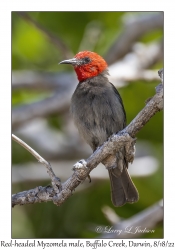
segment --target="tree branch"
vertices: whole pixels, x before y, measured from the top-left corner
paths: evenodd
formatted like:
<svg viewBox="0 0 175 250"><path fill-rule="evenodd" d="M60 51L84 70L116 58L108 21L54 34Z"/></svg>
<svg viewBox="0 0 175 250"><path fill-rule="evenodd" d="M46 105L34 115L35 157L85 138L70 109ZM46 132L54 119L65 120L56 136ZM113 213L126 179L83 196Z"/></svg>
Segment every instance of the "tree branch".
<svg viewBox="0 0 175 250"><path fill-rule="evenodd" d="M113 135L100 147L85 161L86 165L84 168L76 169L71 177L62 184L62 188L59 192L55 192L54 188L50 187L41 187L33 189L28 191L24 191L17 194L12 195L12 206L19 204L23 205L24 204L28 204L45 201L44 202L52 200L54 204L59 205L63 204L71 195L73 190L83 181L87 178L92 170L110 154L119 150L124 146L129 145L133 142L135 136L150 119L154 115L159 111L163 109L163 85L162 82L156 90L158 92L148 101L146 105L133 120L128 126L118 133ZM159 75L163 76L159 71ZM54 179L52 181L54 184Z"/></svg>

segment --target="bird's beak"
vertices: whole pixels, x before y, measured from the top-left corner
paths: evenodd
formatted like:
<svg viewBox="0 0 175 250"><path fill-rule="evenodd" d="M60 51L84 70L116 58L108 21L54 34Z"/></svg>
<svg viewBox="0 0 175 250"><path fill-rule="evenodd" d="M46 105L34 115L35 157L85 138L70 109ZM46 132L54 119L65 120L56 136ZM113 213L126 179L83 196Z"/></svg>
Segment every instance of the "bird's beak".
<svg viewBox="0 0 175 250"><path fill-rule="evenodd" d="M77 65L78 64L78 60L76 58L72 58L72 59L65 60L60 62L59 64L68 64Z"/></svg>

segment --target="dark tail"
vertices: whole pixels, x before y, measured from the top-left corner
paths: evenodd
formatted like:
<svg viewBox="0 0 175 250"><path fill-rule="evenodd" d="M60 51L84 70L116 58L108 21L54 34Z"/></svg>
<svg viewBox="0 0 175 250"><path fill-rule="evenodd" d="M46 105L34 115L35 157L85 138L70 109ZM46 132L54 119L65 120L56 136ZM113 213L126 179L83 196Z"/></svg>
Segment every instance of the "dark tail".
<svg viewBox="0 0 175 250"><path fill-rule="evenodd" d="M132 181L127 169L127 168L124 164L123 169L123 170L120 176L115 176L115 168L113 169L109 169L109 174L111 186L111 195L112 201L114 206L118 207L123 205L128 202L129 203L133 203L138 201L139 197L138 191L137 190L133 182Z"/></svg>

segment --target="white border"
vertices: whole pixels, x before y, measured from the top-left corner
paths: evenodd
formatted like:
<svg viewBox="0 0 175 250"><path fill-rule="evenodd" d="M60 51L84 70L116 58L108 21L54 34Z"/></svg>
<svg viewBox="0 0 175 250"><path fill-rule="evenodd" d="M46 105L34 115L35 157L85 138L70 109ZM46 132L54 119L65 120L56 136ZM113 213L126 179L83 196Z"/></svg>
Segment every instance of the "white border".
<svg viewBox="0 0 175 250"><path fill-rule="evenodd" d="M1 200L0 211L0 231L1 239L11 240L11 219L9 215L11 214L11 200L10 196L11 192L11 11L54 11L112 11L164 11L165 23L165 101L164 122L165 126L164 130L165 152L165 181L164 185L165 207L165 224L164 235L166 240L173 241L174 237L174 224L175 220L174 203L174 196L175 168L174 151L175 153L174 132L175 125L174 96L175 83L174 76L175 68L174 57L175 35L174 26L175 22L174 7L174 1L170 0L166 1L155 1L151 0L143 1L92 1L64 1L52 0L46 1L32 0L28 1L22 0L7 0L1 2L0 29L1 34L0 39L0 57L1 61L0 72L1 85L0 96L1 123L0 128L1 137L0 150L1 154L0 158L1 166L0 193Z"/></svg>

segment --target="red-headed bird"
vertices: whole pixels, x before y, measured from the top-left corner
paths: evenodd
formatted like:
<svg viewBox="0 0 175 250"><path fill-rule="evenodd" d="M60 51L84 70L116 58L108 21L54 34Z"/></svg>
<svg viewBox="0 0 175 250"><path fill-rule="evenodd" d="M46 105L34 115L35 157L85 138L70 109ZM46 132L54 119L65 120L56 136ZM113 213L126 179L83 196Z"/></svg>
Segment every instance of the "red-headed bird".
<svg viewBox="0 0 175 250"><path fill-rule="evenodd" d="M126 115L122 100L116 88L109 81L107 77L108 73L107 64L103 58L96 53L87 51L77 53L74 58L60 62L60 64L70 64L73 66L78 78L79 82L71 100L71 113L75 123L81 135L94 151L106 141L113 134L123 129L126 125ZM111 187L111 196L114 206L121 206L128 202L131 203L138 201L139 197L138 192L128 173L128 163L126 160L123 147L121 151L106 158L102 163L105 165L109 172Z"/></svg>

